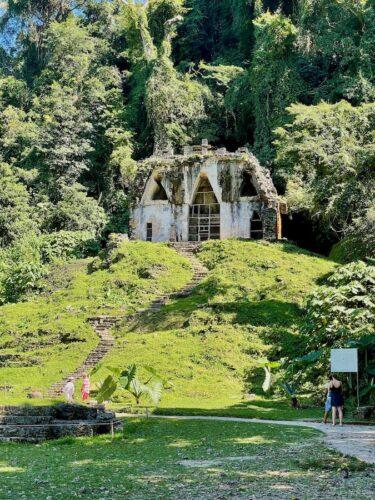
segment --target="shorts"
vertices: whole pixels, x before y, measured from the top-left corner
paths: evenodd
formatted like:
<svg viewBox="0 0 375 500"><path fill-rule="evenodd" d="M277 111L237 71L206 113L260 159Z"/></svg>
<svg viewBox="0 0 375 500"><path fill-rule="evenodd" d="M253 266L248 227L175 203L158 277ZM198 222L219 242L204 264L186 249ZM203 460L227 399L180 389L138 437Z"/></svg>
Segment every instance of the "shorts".
<svg viewBox="0 0 375 500"><path fill-rule="evenodd" d="M325 403L325 412L327 412L327 413L331 411L332 407L331 401L331 397L327 397L327 399Z"/></svg>
<svg viewBox="0 0 375 500"><path fill-rule="evenodd" d="M89 392L85 392L85 390L82 394L82 398L84 401L88 399L89 397Z"/></svg>

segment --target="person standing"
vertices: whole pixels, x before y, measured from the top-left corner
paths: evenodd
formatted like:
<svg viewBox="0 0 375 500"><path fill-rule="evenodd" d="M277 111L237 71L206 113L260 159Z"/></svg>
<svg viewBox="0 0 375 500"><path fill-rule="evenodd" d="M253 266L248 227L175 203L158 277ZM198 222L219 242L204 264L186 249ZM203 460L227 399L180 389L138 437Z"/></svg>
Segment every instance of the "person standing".
<svg viewBox="0 0 375 500"><path fill-rule="evenodd" d="M332 425L335 426L336 424L336 417L338 411L340 427L343 425L343 409L344 401L342 389L342 384L333 374L332 377L329 388L331 393L332 417Z"/></svg>
<svg viewBox="0 0 375 500"><path fill-rule="evenodd" d="M327 390L327 395L325 403L325 411L323 419L323 423L326 424L327 422L329 413L332 409L332 397L331 393L330 386L332 380L332 376L329 376L329 381L325 386Z"/></svg>
<svg viewBox="0 0 375 500"><path fill-rule="evenodd" d="M69 377L69 378L62 391L65 395L68 403L73 403L73 399L75 390L74 380L73 377Z"/></svg>
<svg viewBox="0 0 375 500"><path fill-rule="evenodd" d="M81 389L82 400L86 402L89 397L90 393L90 381L89 377L87 373L84 373L83 378Z"/></svg>

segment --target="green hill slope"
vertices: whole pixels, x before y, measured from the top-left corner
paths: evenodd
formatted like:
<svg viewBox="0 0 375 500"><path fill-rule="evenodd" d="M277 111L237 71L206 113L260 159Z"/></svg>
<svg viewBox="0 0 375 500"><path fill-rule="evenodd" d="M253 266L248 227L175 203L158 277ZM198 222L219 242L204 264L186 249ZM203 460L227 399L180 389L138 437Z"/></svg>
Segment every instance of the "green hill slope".
<svg viewBox="0 0 375 500"><path fill-rule="evenodd" d="M147 318L139 317L130 322L126 321L117 329L117 348L110 353L105 361L106 365L124 367L130 363L151 365L171 381L171 386L164 395L162 402L163 411L173 412L213 410L230 414L232 406L239 415L242 405L247 415L251 405L245 404L244 393L259 390L262 373L258 361L270 357L278 358L303 352L303 341L298 330L302 317L301 306L306 295L316 285L318 280L333 269L334 264L328 260L301 250L291 244L272 244L265 242L230 241L208 242L201 249L199 257L211 272L190 297L171 300L163 310ZM258 397L255 408L258 415L271 416L271 408ZM105 372L100 372L96 378L103 378ZM286 413L286 406L281 405L279 409ZM118 403L123 401L119 394Z"/></svg>
<svg viewBox="0 0 375 500"><path fill-rule="evenodd" d="M46 390L52 383L61 379L81 364L99 340L86 319L93 315L104 314L122 316L123 320L115 331L116 346L104 360L104 366L151 365L171 381L162 400L162 410L172 412L213 411L248 415L252 407L258 416L287 416L286 404L268 403L259 392L263 374L258 362L267 359L277 359L303 352L304 340L298 331L302 317L301 306L307 293L316 285L318 280L333 269L334 263L288 244L236 241L223 241L203 244L198 256L210 271L207 277L188 297L171 299L160 311L147 316L134 314L152 301L156 296L180 289L192 278L190 262L165 245L139 242L124 243L109 255L99 259L74 262L58 269L64 278L62 288L51 291L24 303L0 307L0 383L3 403L25 402L29 390ZM117 407L128 404L122 394L117 394ZM249 402L243 394L257 392L256 398ZM105 372L104 368L95 375L94 381L103 379ZM59 279L50 279L58 287Z"/></svg>
<svg viewBox="0 0 375 500"><path fill-rule="evenodd" d="M126 315L148 304L155 296L178 289L190 280L192 274L188 261L164 245L152 245L140 242L135 242L130 244L125 243L109 255L100 259L72 262L61 267L52 275L50 280L56 289L55 277L59 283L63 282L63 288L59 290L48 290L42 295L24 303L6 305L0 308L0 387L1 403L16 403L25 401L27 393L33 390L45 391L54 382L58 381L82 364L90 350L98 343L98 338L87 320L90 316L99 314Z"/></svg>

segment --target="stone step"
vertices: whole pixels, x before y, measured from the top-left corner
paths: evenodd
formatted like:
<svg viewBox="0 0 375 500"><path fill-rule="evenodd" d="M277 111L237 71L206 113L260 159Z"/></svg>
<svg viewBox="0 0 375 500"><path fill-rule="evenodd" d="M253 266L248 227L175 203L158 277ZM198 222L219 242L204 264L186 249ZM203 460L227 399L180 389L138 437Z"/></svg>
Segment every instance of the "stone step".
<svg viewBox="0 0 375 500"><path fill-rule="evenodd" d="M0 426L5 425L27 425L36 424L38 425L50 423L53 419L53 416L25 415L15 415L9 414L11 415L0 415Z"/></svg>
<svg viewBox="0 0 375 500"><path fill-rule="evenodd" d="M115 414L112 412L106 412L102 406L92 407L76 404L60 404L60 405L37 407L31 407L27 406L15 408L9 407L1 407L3 421L0 424L0 441L14 442L36 442L68 436L91 436L95 434L107 433L118 426L119 422L115 421ZM6 417L8 423L3 423ZM9 412L15 411L15 415Z"/></svg>
<svg viewBox="0 0 375 500"><path fill-rule="evenodd" d="M43 440L49 437L50 428L47 426L35 426L31 425L26 427L19 425L0 425L0 438L16 438L20 439L29 438L37 440Z"/></svg>
<svg viewBox="0 0 375 500"><path fill-rule="evenodd" d="M40 439L36 439L25 437L16 436L10 437L4 437L0 435L0 442L9 443L9 442L22 443L37 443L41 440Z"/></svg>

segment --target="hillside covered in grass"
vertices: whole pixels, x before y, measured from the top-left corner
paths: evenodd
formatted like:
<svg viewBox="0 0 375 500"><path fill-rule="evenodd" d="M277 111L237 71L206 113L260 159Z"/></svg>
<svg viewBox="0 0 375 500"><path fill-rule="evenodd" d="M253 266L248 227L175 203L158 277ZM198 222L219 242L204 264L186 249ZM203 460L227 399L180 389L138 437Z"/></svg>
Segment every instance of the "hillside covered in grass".
<svg viewBox="0 0 375 500"><path fill-rule="evenodd" d="M117 346L105 359L104 365L124 367L131 363L142 365L151 365L169 381L169 387L164 394L161 404L163 411L202 411L212 409L229 413L232 406L239 415L243 404L250 398L244 394L256 393L256 410L265 416L270 416L267 402L263 401L261 389L264 374L260 364L268 359L277 359L304 354L305 339L301 336L299 328L303 318L302 306L306 296L318 283L321 278L334 269L333 263L316 255L311 254L286 243L249 242L229 240L208 242L201 247L198 257L210 271L208 276L189 297L172 299L160 312L145 316L137 316L131 321L126 321L116 330ZM287 405L281 404L276 413L288 412ZM118 393L116 402L120 405L127 401ZM105 372L104 368L96 375L97 379L103 379ZM245 405L244 412L249 415L249 405Z"/></svg>
<svg viewBox="0 0 375 500"><path fill-rule="evenodd" d="M88 320L91 315L105 314L123 316L131 313L148 304L155 296L178 289L191 279L191 271L188 261L166 246L161 244L150 245L146 243L135 242L130 244L125 242L118 248L100 258L75 261L57 266L50 276L45 292L23 303L11 304L0 307L0 391L2 403L17 403L25 401L27 393L35 389L45 392L52 383L58 381L81 365L88 354L98 342L98 338Z"/></svg>

